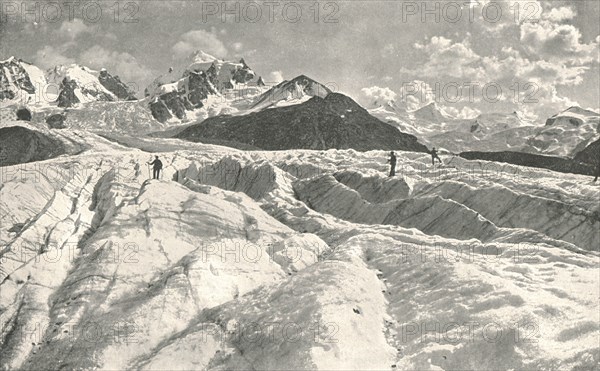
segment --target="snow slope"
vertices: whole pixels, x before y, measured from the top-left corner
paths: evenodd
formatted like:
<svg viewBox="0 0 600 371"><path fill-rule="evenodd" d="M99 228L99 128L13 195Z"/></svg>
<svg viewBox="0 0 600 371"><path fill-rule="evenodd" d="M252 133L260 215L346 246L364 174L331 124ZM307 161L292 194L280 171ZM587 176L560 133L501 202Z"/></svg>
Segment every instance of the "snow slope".
<svg viewBox="0 0 600 371"><path fill-rule="evenodd" d="M122 369L432 369L594 369L600 360L597 340L600 335L599 216L600 188L586 177L498 163L444 157L449 166L431 169L427 153L398 152L397 178L386 178L385 151L357 152L352 150L248 152L223 147L156 138L151 141L128 138L128 148L88 132L48 130L49 135L62 135L88 149L78 154L3 168L0 195L2 248L0 255L0 369L77 368ZM149 145L165 164L162 180L148 180L147 166Z"/></svg>

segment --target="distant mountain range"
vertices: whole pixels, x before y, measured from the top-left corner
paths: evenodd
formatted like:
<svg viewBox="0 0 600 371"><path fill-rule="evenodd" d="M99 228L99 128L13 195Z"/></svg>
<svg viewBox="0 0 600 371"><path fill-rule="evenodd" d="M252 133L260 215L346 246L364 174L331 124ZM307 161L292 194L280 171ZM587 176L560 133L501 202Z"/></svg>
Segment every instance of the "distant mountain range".
<svg viewBox="0 0 600 371"><path fill-rule="evenodd" d="M465 151L491 152L500 151L510 151L568 157L572 157L592 142L600 138L599 123L600 117L598 113L578 107L571 107L549 118L543 126L537 125L525 119L516 112L508 113L483 113L472 119L462 119L453 117L444 111L434 102L412 112L400 109L394 102L385 103L375 102L368 111L373 115L404 132L415 135L425 144L441 148L454 153Z"/></svg>
<svg viewBox="0 0 600 371"><path fill-rule="evenodd" d="M125 83L120 80L118 76L114 76L104 69L97 71L75 64L64 66L57 66L51 69L44 71L33 65L16 58L12 57L7 60L0 62L0 101L3 106L14 104L21 105L55 105L59 107L70 107L80 103L86 103L100 101L112 101L135 100L134 94Z"/></svg>
<svg viewBox="0 0 600 371"><path fill-rule="evenodd" d="M65 127L89 130L131 133L137 135L166 130L161 136L175 136L181 139L233 144L247 148L277 149L300 148L326 149L331 148L427 150L418 141L429 147L435 146L451 153L512 151L572 158L599 139L600 114L577 107L571 107L549 118L543 126L532 123L517 113L485 113L471 119L455 118L434 102L409 112L395 101L376 101L365 110L348 97L332 91L304 74L271 87L242 59L235 61L221 60L199 50L188 58L155 79L145 90L144 97L137 100L132 91L116 76L104 69L96 71L81 65L58 66L44 71L29 63L12 57L0 63L0 102L2 119L13 119L17 107L25 107L33 112L31 121L43 123L51 115L61 115Z"/></svg>

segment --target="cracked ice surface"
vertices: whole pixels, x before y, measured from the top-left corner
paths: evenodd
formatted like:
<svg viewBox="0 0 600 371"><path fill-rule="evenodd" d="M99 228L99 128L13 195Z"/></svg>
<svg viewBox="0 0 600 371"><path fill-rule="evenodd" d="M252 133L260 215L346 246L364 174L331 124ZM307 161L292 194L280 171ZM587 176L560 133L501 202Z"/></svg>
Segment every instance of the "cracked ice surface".
<svg viewBox="0 0 600 371"><path fill-rule="evenodd" d="M393 369L591 369L599 363L600 309L599 298L600 190L585 177L509 165L451 158L447 167L432 170L427 155L399 151L397 178L386 178L385 152L360 153L352 150L251 152L165 139L120 140L129 148L92 134L60 133L89 150L45 161L3 168L0 205L2 212L0 263L0 364L3 369L99 368L106 369ZM149 145L166 166L161 180L148 180Z"/></svg>

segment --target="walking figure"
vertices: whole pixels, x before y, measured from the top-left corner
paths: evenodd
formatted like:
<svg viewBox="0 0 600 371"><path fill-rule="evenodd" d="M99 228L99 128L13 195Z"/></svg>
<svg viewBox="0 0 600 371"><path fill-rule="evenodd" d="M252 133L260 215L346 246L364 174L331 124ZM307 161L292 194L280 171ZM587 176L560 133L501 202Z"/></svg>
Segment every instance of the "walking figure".
<svg viewBox="0 0 600 371"><path fill-rule="evenodd" d="M162 163L159 159L158 156L155 156L155 158L151 163L150 161L149 165L153 165L153 179L159 179L161 168L162 170Z"/></svg>
<svg viewBox="0 0 600 371"><path fill-rule="evenodd" d="M391 177L395 176L395 169L397 160L393 150L390 153L390 159L386 162L390 163L390 170L389 177Z"/></svg>
<svg viewBox="0 0 600 371"><path fill-rule="evenodd" d="M434 146L430 152L430 153L432 157L432 165L435 165L435 159L437 159L441 164L442 162L442 161L439 156L438 157L437 151L435 147Z"/></svg>
<svg viewBox="0 0 600 371"><path fill-rule="evenodd" d="M600 159L599 159L594 173L595 177L593 181L594 182L598 181L597 180L600 176Z"/></svg>

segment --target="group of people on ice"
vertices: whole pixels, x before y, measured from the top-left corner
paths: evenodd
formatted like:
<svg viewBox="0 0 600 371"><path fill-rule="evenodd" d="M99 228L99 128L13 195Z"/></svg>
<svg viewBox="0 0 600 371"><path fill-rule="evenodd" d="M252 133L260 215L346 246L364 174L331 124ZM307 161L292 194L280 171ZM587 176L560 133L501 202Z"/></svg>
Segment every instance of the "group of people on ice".
<svg viewBox="0 0 600 371"><path fill-rule="evenodd" d="M390 151L390 157L387 162L390 164L390 170L389 177L395 176L396 165L397 161L394 151ZM441 165L443 163L439 156L438 157L437 151L434 146L429 152L431 156L432 165L435 165L436 158ZM595 178L594 178L593 182L596 182L600 176L600 159L599 159L596 166L594 170L594 174Z"/></svg>
<svg viewBox="0 0 600 371"><path fill-rule="evenodd" d="M394 151L390 151L390 159L386 162L390 163L390 170L389 177L391 177L395 176L395 172L397 160ZM431 151L428 152L431 154L432 165L435 165L435 160L437 159L441 165L443 163L439 156L438 157L437 151L435 147L433 147Z"/></svg>
<svg viewBox="0 0 600 371"><path fill-rule="evenodd" d="M155 159L147 164L153 166L153 179L159 179L162 169L163 165L160 159L156 155ZM396 165L397 163L397 159L394 151L390 151L390 157L387 162L390 164L390 168L389 177L395 176ZM443 163L439 156L435 147L433 147L429 152L431 156L432 165L435 165L435 160L437 159L441 165ZM600 175L600 162L598 162L594 172L595 177L593 181L596 182Z"/></svg>

